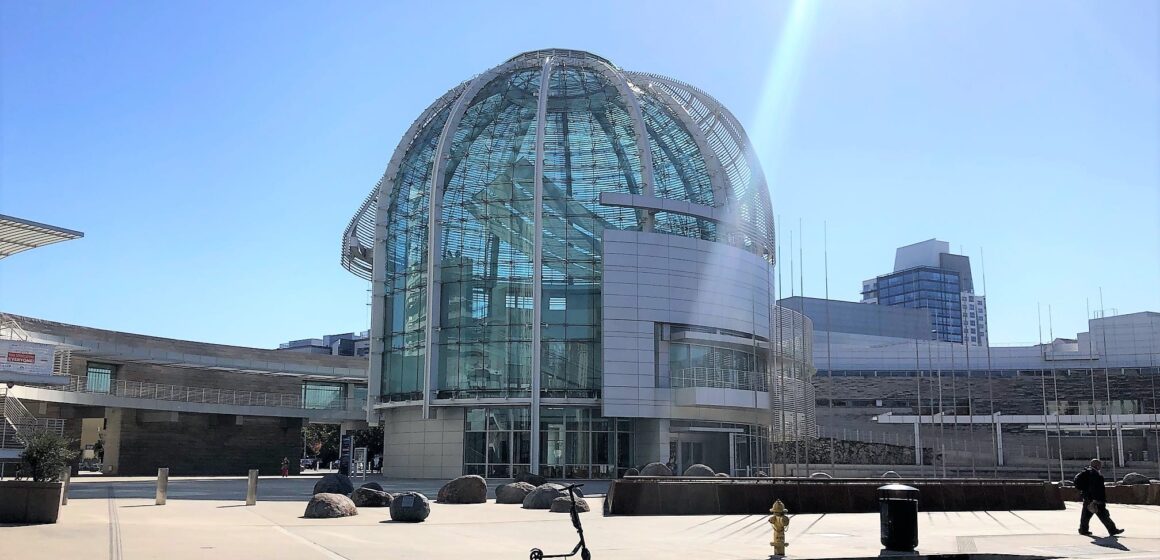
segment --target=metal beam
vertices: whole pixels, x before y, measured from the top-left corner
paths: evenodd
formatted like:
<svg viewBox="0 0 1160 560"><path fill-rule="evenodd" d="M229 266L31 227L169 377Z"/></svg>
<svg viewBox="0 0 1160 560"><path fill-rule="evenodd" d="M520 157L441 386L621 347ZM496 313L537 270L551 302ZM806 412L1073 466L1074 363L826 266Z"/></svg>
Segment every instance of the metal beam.
<svg viewBox="0 0 1160 560"><path fill-rule="evenodd" d="M533 302L531 390L530 417L532 434L538 434L530 439L530 473L539 474L540 443L538 435L540 431L541 361L543 300L542 296L543 200L543 183L545 156L545 137L547 105L552 64L552 56L545 58L542 69L537 103L534 174L534 197Z"/></svg>

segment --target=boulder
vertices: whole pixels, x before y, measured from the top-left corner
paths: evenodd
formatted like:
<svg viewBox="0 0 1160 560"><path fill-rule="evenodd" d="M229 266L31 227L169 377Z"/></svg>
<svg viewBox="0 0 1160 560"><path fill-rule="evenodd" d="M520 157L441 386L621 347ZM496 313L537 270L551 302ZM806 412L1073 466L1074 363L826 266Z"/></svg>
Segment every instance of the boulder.
<svg viewBox="0 0 1160 560"><path fill-rule="evenodd" d="M765 471L759 470L755 473L756 478L757 477L767 477L769 476Z"/></svg>
<svg viewBox="0 0 1160 560"><path fill-rule="evenodd" d="M464 504L487 503L487 483L480 475L465 475L451 480L440 489L437 495L438 503Z"/></svg>
<svg viewBox="0 0 1160 560"><path fill-rule="evenodd" d="M354 503L346 495L330 493L317 493L312 497L305 510L304 517L309 518L334 518L352 516L357 515L357 509Z"/></svg>
<svg viewBox="0 0 1160 560"><path fill-rule="evenodd" d="M623 475L624 477L633 476L639 476L640 474L639 470L635 468L627 468Z"/></svg>
<svg viewBox="0 0 1160 560"><path fill-rule="evenodd" d="M508 484L500 485L495 489L496 501L497 504L522 504L524 499L531 491L535 490L536 487L529 483L525 482L516 482Z"/></svg>
<svg viewBox="0 0 1160 560"><path fill-rule="evenodd" d="M717 473L715 473L714 477L721 477L726 478L730 477L727 473L721 472Z"/></svg>
<svg viewBox="0 0 1160 560"><path fill-rule="evenodd" d="M683 476L696 476L703 477L714 476L716 473L712 468L702 464L693 464L684 471Z"/></svg>
<svg viewBox="0 0 1160 560"><path fill-rule="evenodd" d="M535 487L542 485L548 482L546 478L540 475L524 472L515 474L517 475L513 478L517 482L523 482L528 483Z"/></svg>
<svg viewBox="0 0 1160 560"><path fill-rule="evenodd" d="M356 507L389 507L392 500L392 494L366 486L358 488L351 494L351 499Z"/></svg>
<svg viewBox="0 0 1160 560"><path fill-rule="evenodd" d="M423 494L416 492L403 492L394 495L391 502L390 511L391 519L398 522L422 522L430 515L431 507L429 499Z"/></svg>
<svg viewBox="0 0 1160 560"><path fill-rule="evenodd" d="M816 479L832 479L833 477L827 473L823 472L815 472L810 475L809 478Z"/></svg>
<svg viewBox="0 0 1160 560"><path fill-rule="evenodd" d="M1121 485L1146 485L1150 483L1150 481L1148 477L1139 473L1134 472L1125 475L1120 482Z"/></svg>
<svg viewBox="0 0 1160 560"><path fill-rule="evenodd" d="M365 483L360 486L362 488L369 488L380 491L384 491L383 487L378 483L373 481Z"/></svg>
<svg viewBox="0 0 1160 560"><path fill-rule="evenodd" d="M892 471L887 471L882 474L880 478L901 478L901 477L897 472L890 470Z"/></svg>
<svg viewBox="0 0 1160 560"><path fill-rule="evenodd" d="M552 501L549 508L551 512L560 513L569 513L571 510L571 501L568 496L556 498ZM576 497L576 504L577 512L589 512L590 508L585 499L581 497Z"/></svg>
<svg viewBox="0 0 1160 560"><path fill-rule="evenodd" d="M315 485L313 490L313 494L318 494L323 493L349 495L354 491L354 486L350 479L344 475L335 473L331 473L323 476Z"/></svg>
<svg viewBox="0 0 1160 560"><path fill-rule="evenodd" d="M562 485L550 483L546 483L535 488L526 495L522 503L522 507L526 509L550 509L553 500L560 497L566 497L567 493Z"/></svg>
<svg viewBox="0 0 1160 560"><path fill-rule="evenodd" d="M654 462L646 465L641 469L640 474L642 476L672 476L673 474L669 467L664 464L658 462Z"/></svg>

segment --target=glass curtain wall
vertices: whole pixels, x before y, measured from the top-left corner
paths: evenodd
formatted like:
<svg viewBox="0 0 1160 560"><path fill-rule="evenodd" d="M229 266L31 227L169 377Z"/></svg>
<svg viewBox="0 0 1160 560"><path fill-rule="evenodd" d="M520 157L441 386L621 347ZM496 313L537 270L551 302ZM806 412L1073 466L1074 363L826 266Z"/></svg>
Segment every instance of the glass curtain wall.
<svg viewBox="0 0 1160 560"><path fill-rule="evenodd" d="M386 293L388 314L385 318L385 358L383 363L381 401L417 400L421 398L425 365L426 291L426 265L431 162L440 134L450 112L449 107L439 112L424 128L403 159L394 181L394 186L389 203L387 230L392 233L384 241L386 245Z"/></svg>
<svg viewBox="0 0 1160 560"><path fill-rule="evenodd" d="M541 411L540 442L540 474L549 478L609 479L617 477L632 465L632 426L630 420L600 417L599 409L542 407Z"/></svg>
<svg viewBox="0 0 1160 560"><path fill-rule="evenodd" d="M537 66L494 79L479 92L466 111L452 142L442 213L441 291L438 378L439 398L530 396L532 321L532 265L534 258L534 171L537 100L541 71Z"/></svg>
<svg viewBox="0 0 1160 560"><path fill-rule="evenodd" d="M489 478L508 478L529 470L531 433L529 408L500 408L468 408L466 415L464 455L464 474L474 474Z"/></svg>
<svg viewBox="0 0 1160 560"><path fill-rule="evenodd" d="M601 239L605 229L639 229L640 221L635 210L599 205L600 192L641 193L640 166L631 119L615 86L594 69L563 65L552 70L545 121L542 229L542 296L541 394L546 397L598 397L600 386Z"/></svg>

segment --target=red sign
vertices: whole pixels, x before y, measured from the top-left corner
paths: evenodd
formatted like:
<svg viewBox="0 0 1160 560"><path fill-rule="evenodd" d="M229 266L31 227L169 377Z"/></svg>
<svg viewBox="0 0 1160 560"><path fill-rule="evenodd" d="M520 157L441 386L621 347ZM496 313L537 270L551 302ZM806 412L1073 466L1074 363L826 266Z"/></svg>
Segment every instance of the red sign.
<svg viewBox="0 0 1160 560"><path fill-rule="evenodd" d="M9 351L7 354L7 361L11 363L22 363L31 364L35 363L35 354L30 353Z"/></svg>

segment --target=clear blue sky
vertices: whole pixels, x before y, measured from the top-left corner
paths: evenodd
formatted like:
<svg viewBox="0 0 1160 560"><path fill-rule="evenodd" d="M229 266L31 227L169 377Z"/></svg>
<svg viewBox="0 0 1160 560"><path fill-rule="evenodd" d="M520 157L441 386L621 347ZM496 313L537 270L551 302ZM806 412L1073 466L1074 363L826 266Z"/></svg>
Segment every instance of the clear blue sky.
<svg viewBox="0 0 1160 560"><path fill-rule="evenodd" d="M993 342L1034 342L1037 337L1036 302L1052 306L1055 334L1070 336L1085 327L1085 298L1123 312L1160 309L1160 51L1158 3L1143 0L1102 2L826 2L794 7L787 3L585 2L574 3L384 2L7 2L0 4L2 48L0 126L0 212L83 231L87 237L0 260L0 310L67 322L170 337L254 346L368 327L367 284L339 267L340 232L384 169L409 122L445 90L521 51L554 46L591 50L626 68L665 74L702 87L730 107L759 145L787 255L790 232L804 244L805 294L823 296L823 222L828 228L830 295L857 300L861 280L891 270L894 248L937 236L971 256L978 277L980 248L984 251Z"/></svg>

